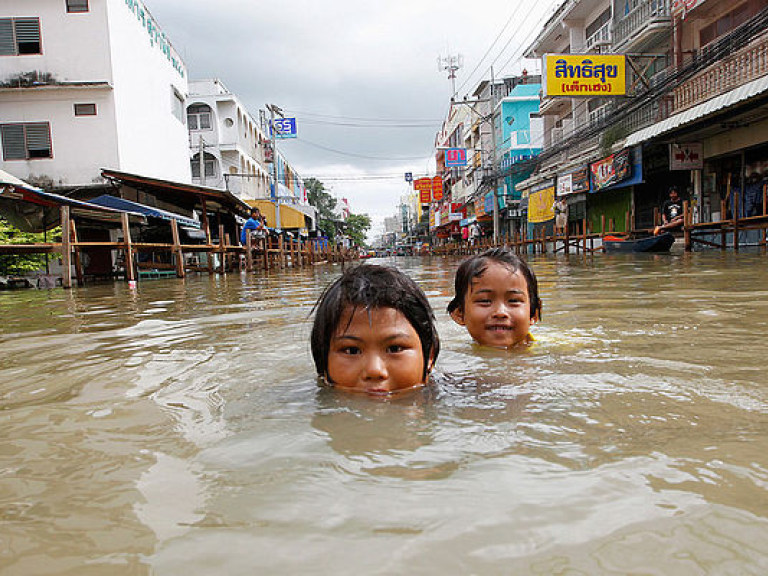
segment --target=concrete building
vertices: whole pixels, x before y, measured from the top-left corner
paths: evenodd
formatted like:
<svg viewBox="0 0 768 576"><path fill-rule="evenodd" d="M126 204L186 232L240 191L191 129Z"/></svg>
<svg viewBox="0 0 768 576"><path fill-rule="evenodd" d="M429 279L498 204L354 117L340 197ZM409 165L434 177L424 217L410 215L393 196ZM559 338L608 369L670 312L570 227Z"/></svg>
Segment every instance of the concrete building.
<svg viewBox="0 0 768 576"><path fill-rule="evenodd" d="M265 199L270 197L270 167L265 161L270 154L269 137L262 129L260 122L254 119L239 98L228 90L220 79L190 81L190 93L187 105L187 119L193 183L227 189L243 200ZM200 154L203 149L202 178Z"/></svg>
<svg viewBox="0 0 768 576"><path fill-rule="evenodd" d="M184 112L188 88L186 67L158 24L140 0L4 0L0 5L0 137L2 144L0 167L30 182L47 188L70 189L102 185L101 168L107 168L180 182L191 182L188 137Z"/></svg>

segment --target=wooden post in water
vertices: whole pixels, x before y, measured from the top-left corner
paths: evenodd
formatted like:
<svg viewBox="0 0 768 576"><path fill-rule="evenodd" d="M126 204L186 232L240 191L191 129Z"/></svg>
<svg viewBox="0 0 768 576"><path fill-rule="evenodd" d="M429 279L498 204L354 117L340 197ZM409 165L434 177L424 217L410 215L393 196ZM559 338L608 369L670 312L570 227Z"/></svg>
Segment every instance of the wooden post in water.
<svg viewBox="0 0 768 576"><path fill-rule="evenodd" d="M587 222L586 218L584 218L582 224L582 233L583 249L585 253L588 251L587 238Z"/></svg>
<svg viewBox="0 0 768 576"><path fill-rule="evenodd" d="M252 235L253 229L246 229L246 242L245 246L246 266L246 272L253 272L253 256Z"/></svg>
<svg viewBox="0 0 768 576"><path fill-rule="evenodd" d="M601 236L605 236L606 234L606 218L604 214L602 214L601 217Z"/></svg>
<svg viewBox="0 0 768 576"><path fill-rule="evenodd" d="M625 231L628 235L631 234L632 230L631 222L630 211L626 211L625 214Z"/></svg>
<svg viewBox="0 0 768 576"><path fill-rule="evenodd" d="M62 241L61 250L63 271L62 269L62 286L65 288L72 288L71 256L70 211L69 206L61 206L60 212L61 214ZM122 215L127 217L127 213Z"/></svg>
<svg viewBox="0 0 768 576"><path fill-rule="evenodd" d="M74 256L75 271L77 279L78 286L84 286L84 273L82 264L81 251L78 245L78 238L75 221L71 219L70 223L71 231L71 238Z"/></svg>
<svg viewBox="0 0 768 576"><path fill-rule="evenodd" d="M225 232L223 224L219 224L219 242L220 264L220 274L224 275L226 271L226 259L227 259L225 243Z"/></svg>
<svg viewBox="0 0 768 576"><path fill-rule="evenodd" d="M721 217L720 221L721 241L721 250L725 250L727 247L727 240L725 226L726 221L727 217L727 211L726 200L722 198L721 203Z"/></svg>
<svg viewBox="0 0 768 576"><path fill-rule="evenodd" d="M122 213L121 216L125 250L125 260L124 264L126 272L126 280L131 281L135 281L135 277L132 242L130 228L129 217L127 213Z"/></svg>
<svg viewBox="0 0 768 576"><path fill-rule="evenodd" d="M734 194L733 197L733 247L735 251L739 251L739 221L740 199L740 194Z"/></svg>
<svg viewBox="0 0 768 576"><path fill-rule="evenodd" d="M692 251L691 228L691 217L689 204L688 200L683 200L683 212L684 250L688 252Z"/></svg>
<svg viewBox="0 0 768 576"><path fill-rule="evenodd" d="M175 263L177 278L184 278L185 274L184 255L181 247L180 238L177 220L175 218L171 220L171 227L173 243L172 251L175 256L176 261Z"/></svg>
<svg viewBox="0 0 768 576"><path fill-rule="evenodd" d="M768 215L768 184L763 184L762 208L762 212L763 216ZM762 236L762 244L764 247L768 246L768 223L763 223Z"/></svg>

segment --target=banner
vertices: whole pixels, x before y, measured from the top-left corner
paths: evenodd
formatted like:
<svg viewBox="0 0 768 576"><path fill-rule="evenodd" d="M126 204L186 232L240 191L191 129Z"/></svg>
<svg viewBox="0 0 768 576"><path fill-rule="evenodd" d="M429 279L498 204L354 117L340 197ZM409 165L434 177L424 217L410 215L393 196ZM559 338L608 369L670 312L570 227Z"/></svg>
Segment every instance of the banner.
<svg viewBox="0 0 768 576"><path fill-rule="evenodd" d="M443 181L441 176L435 176L432 180L432 195L433 201L437 202L443 200Z"/></svg>
<svg viewBox="0 0 768 576"><path fill-rule="evenodd" d="M557 198L571 194L586 192L590 190L589 181L589 170L586 165L581 168L557 176Z"/></svg>
<svg viewBox="0 0 768 576"><path fill-rule="evenodd" d="M415 190L419 192L420 202L422 204L429 204L432 200L432 178L420 178L415 180L413 184Z"/></svg>
<svg viewBox="0 0 768 576"><path fill-rule="evenodd" d="M554 210L555 188L553 185L535 192L530 191L528 201L528 223L541 223L554 219Z"/></svg>
<svg viewBox="0 0 768 576"><path fill-rule="evenodd" d="M631 166L629 158L629 149L625 149L619 152L590 165L593 187L593 191L598 191L628 178L631 173Z"/></svg>
<svg viewBox="0 0 768 576"><path fill-rule="evenodd" d="M622 55L607 55L591 54L587 55L557 54L546 54L544 58L545 80L543 91L545 97L556 96L583 97L626 95L626 57Z"/></svg>

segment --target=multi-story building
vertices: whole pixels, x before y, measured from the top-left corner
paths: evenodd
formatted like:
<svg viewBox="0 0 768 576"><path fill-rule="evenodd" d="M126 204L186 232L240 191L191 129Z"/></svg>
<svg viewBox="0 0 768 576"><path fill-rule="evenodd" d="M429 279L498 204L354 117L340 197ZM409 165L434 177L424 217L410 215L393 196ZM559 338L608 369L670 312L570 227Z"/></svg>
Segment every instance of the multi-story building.
<svg viewBox="0 0 768 576"><path fill-rule="evenodd" d="M102 184L101 169L106 168L181 182L190 182L189 146L184 111L188 88L186 66L141 0L4 0L0 5L0 138L2 142L1 168L21 178L50 189L82 188Z"/></svg>
<svg viewBox="0 0 768 576"><path fill-rule="evenodd" d="M189 81L190 92L186 111L193 183L227 189L243 200L264 199L269 198L271 177L266 159L271 160L271 149L268 135L264 133L260 122L255 120L237 96L230 92L219 79Z"/></svg>

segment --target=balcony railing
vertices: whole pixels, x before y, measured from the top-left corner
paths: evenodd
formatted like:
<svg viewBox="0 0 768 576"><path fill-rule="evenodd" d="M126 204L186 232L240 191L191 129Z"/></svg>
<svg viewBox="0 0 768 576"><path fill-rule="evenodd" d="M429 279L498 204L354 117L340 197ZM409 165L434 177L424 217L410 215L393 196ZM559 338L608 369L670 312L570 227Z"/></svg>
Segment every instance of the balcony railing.
<svg viewBox="0 0 768 576"><path fill-rule="evenodd" d="M768 74L768 32L757 39L751 44L711 66L696 76L681 85L674 90L674 113L680 112L758 78Z"/></svg>
<svg viewBox="0 0 768 576"><path fill-rule="evenodd" d="M647 30L665 24L671 26L671 19L670 0L641 0L638 5L634 8L615 25L613 36L614 48L619 48L622 44L639 37Z"/></svg>
<svg viewBox="0 0 768 576"><path fill-rule="evenodd" d="M589 52L598 50L601 46L606 46L611 44L611 22L609 21L601 27L593 34L587 38L585 43L586 49Z"/></svg>

